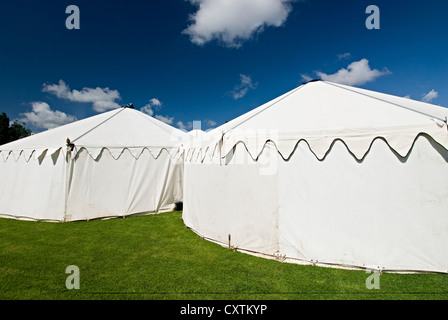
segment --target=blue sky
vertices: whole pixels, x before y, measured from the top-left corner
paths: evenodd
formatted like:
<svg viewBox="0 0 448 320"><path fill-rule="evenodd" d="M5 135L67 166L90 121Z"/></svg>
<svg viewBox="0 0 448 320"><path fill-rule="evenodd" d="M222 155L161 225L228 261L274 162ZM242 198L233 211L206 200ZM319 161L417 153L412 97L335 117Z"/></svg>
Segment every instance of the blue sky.
<svg viewBox="0 0 448 320"><path fill-rule="evenodd" d="M350 0L337 1L325 0L132 0L122 1L76 0L66 1L6 0L1 2L0 19L0 112L6 112L11 120L18 119L36 132L94 115L128 103L176 127L191 129L191 121L202 120L202 128L207 129L224 123L298 86L307 79L320 78L417 100L425 100L437 105L448 106L448 1ZM365 11L370 4L378 6L380 29L367 29L366 20L371 15ZM79 7L79 29L67 29L66 20L71 15L65 11L70 4Z"/></svg>

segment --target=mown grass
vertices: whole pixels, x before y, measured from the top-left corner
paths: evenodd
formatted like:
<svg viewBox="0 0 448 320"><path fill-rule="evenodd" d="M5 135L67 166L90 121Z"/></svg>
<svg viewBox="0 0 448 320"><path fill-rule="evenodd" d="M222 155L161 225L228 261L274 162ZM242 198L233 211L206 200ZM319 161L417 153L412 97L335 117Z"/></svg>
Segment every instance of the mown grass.
<svg viewBox="0 0 448 320"><path fill-rule="evenodd" d="M218 299L271 300L286 299L448 299L448 274L383 274L380 278L380 289L367 290L365 283L369 274L364 272L290 264L264 259L233 251L202 239L184 226L180 211L156 215L117 219L58 224L0 219L0 300L27 300L142 299L173 300ZM67 290L65 283L68 276L65 272L68 265L76 265L80 270L80 290Z"/></svg>

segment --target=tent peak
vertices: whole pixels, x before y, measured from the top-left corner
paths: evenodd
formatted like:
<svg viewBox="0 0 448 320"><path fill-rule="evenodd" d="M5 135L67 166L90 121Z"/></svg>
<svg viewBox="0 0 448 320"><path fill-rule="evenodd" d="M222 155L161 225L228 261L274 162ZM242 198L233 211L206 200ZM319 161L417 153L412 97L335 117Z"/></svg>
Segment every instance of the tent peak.
<svg viewBox="0 0 448 320"><path fill-rule="evenodd" d="M122 107L122 108L126 108L135 109L134 105L132 104L134 103L128 103L127 105L123 106Z"/></svg>
<svg viewBox="0 0 448 320"><path fill-rule="evenodd" d="M312 79L308 81L302 83L303 85L314 82L322 81L322 79Z"/></svg>

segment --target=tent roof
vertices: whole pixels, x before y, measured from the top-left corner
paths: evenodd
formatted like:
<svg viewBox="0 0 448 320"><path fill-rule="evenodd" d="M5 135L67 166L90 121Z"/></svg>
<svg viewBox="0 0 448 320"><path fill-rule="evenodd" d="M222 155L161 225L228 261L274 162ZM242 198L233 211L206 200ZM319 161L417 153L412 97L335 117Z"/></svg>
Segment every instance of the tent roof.
<svg viewBox="0 0 448 320"><path fill-rule="evenodd" d="M189 131L188 130L188 134L196 138L200 137L204 134L206 133L206 132L200 129L193 129Z"/></svg>
<svg viewBox="0 0 448 320"><path fill-rule="evenodd" d="M390 147L403 156L408 153L418 135L426 133L448 150L448 133L446 123L448 112L446 108L408 99L325 81L313 81L300 86L261 106L209 132L208 136L210 143L202 146L203 150L214 151L217 141L222 139L222 156L226 155L237 143L244 143L252 157L256 159L268 141L274 142L282 157L287 158L291 155L299 141L305 140L314 154L320 159L324 157L335 140L342 140L350 151L359 159L363 158L376 138L384 138Z"/></svg>
<svg viewBox="0 0 448 320"><path fill-rule="evenodd" d="M148 149L154 157L158 156L163 149L167 150L174 157L177 153L185 133L137 110L129 108L119 108L46 131L0 146L0 152L5 160L12 154L16 160L23 153L28 160L32 154L38 157L45 152L51 154L61 149L65 149L67 137L74 145L74 153L79 152L82 148L86 149L93 158L97 157L104 148L108 149L115 158L119 157L123 150L128 149L137 159L144 149Z"/></svg>

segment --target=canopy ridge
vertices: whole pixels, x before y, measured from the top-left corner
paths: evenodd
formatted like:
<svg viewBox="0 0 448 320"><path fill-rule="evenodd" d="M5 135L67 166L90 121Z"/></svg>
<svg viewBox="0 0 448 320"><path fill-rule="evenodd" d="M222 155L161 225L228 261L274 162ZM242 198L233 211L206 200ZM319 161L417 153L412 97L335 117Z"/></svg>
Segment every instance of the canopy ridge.
<svg viewBox="0 0 448 320"><path fill-rule="evenodd" d="M76 141L90 133L97 128L117 115L124 110L126 109L124 108L120 108L122 109L118 111L108 118L104 120L95 126L73 140L71 140L72 145L75 141Z"/></svg>
<svg viewBox="0 0 448 320"><path fill-rule="evenodd" d="M254 114L247 118L242 121L234 126L230 128L223 133L224 134L237 127L241 125L259 114L264 111L270 108L281 101L285 99L296 92L301 89L304 85L302 85L292 90L288 93L286 94L282 97L271 104L260 110Z"/></svg>
<svg viewBox="0 0 448 320"><path fill-rule="evenodd" d="M154 118L139 111L138 114L145 119L150 122L158 126L159 128L168 133L170 133L167 129L167 127L165 127L160 124L162 121L155 119ZM173 126L172 128L174 128Z"/></svg>
<svg viewBox="0 0 448 320"><path fill-rule="evenodd" d="M343 87L335 83L324 81L323 82L325 83L333 86L342 89L361 95L383 102L402 108L431 118L439 120L446 123L446 119L444 119L419 111L393 102L376 97L350 89L346 87Z"/></svg>

